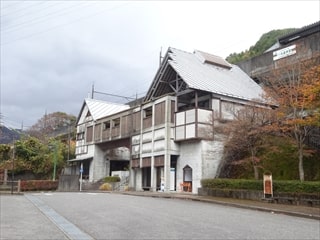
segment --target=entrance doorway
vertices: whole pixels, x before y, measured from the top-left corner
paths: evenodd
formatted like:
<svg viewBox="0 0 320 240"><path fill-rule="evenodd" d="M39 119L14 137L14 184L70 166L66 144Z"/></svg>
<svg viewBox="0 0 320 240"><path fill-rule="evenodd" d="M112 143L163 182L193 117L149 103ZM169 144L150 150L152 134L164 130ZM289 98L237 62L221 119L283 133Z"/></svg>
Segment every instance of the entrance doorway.
<svg viewBox="0 0 320 240"><path fill-rule="evenodd" d="M127 160L110 160L110 169L109 176L111 176L112 171L128 171L130 164L131 163Z"/></svg>
<svg viewBox="0 0 320 240"><path fill-rule="evenodd" d="M192 192L192 168L188 165L186 165L183 169L183 191Z"/></svg>
<svg viewBox="0 0 320 240"><path fill-rule="evenodd" d="M151 186L151 167L146 167L142 168L142 186L143 190L148 191L150 190Z"/></svg>
<svg viewBox="0 0 320 240"><path fill-rule="evenodd" d="M177 181L177 165L178 155L171 155L170 158L170 191L176 191Z"/></svg>

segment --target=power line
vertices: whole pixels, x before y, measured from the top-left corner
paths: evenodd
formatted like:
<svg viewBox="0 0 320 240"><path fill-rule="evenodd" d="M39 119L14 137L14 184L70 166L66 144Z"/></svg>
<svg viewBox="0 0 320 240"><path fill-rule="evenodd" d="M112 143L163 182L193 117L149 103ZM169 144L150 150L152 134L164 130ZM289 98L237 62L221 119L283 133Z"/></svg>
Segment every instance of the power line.
<svg viewBox="0 0 320 240"><path fill-rule="evenodd" d="M44 14L43 16L39 15L41 16L34 17L25 21L11 25L10 27L10 25L6 27L2 28L2 32L7 33L15 32L16 31L30 26L35 25L39 23L43 23L49 21L54 17L61 16L65 15L75 10L74 8L76 8L84 6L90 6L88 5L74 5L67 8L59 9L55 11L52 11L48 13L43 12L42 10L45 9L49 8L53 6L57 5L56 3L55 5L51 5L46 7L46 8L41 9L41 11L40 12ZM71 9L73 10L64 12L63 11Z"/></svg>
<svg viewBox="0 0 320 240"><path fill-rule="evenodd" d="M92 14L84 16L74 19L74 20L67 23L60 24L50 28L45 29L45 30L32 33L19 38L14 39L10 41L5 42L0 44L1 46L11 44L18 41L33 37L44 33L49 32L58 28L59 28L72 24L76 22L82 21L86 19L91 18L103 13L104 12L113 10L123 6L126 5L130 4L130 2L126 2L126 3L119 6L114 7L104 10L98 11Z"/></svg>
<svg viewBox="0 0 320 240"><path fill-rule="evenodd" d="M135 98L123 96L109 93L101 92L97 91L93 91L93 93L96 93L105 95L115 97L123 98L129 101L130 100L134 100Z"/></svg>
<svg viewBox="0 0 320 240"><path fill-rule="evenodd" d="M19 12L24 10L29 9L34 6L38 6L45 3L43 0L43 2L39 1L37 3L32 5L28 5L27 7L23 8L19 8L12 12L12 11L8 13L2 14L1 13L1 17L5 17L14 13ZM17 5L18 3L21 4L19 3L24 2L26 1L21 1L21 2L17 2L17 4L11 4L13 5ZM2 7L2 9L4 9L7 7Z"/></svg>
<svg viewBox="0 0 320 240"><path fill-rule="evenodd" d="M7 6L0 7L3 9L9 8L18 4L22 2L25 2L25 0L20 0L22 1L17 2L19 1L15 2L12 2L14 3L8 4L6 3ZM2 1L2 3L4 2L6 1Z"/></svg>

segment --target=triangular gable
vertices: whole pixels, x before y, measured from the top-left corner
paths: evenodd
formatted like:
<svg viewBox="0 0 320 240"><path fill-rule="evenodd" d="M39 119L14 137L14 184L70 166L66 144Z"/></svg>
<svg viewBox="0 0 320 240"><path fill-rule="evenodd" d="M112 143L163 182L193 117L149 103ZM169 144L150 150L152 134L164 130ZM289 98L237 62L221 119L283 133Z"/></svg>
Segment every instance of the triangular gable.
<svg viewBox="0 0 320 240"><path fill-rule="evenodd" d="M113 103L108 102L100 100L86 98L79 113L76 124L79 124L80 122L89 121L93 120L94 121L102 118L128 109L129 107L128 105Z"/></svg>
<svg viewBox="0 0 320 240"><path fill-rule="evenodd" d="M262 100L263 89L238 67L238 66L230 64L223 59L217 56L199 51L195 51L194 53L190 53L173 48L169 48L145 98L145 102L169 93L178 93L189 89L200 90L217 94L222 96L226 96L246 100Z"/></svg>
<svg viewBox="0 0 320 240"><path fill-rule="evenodd" d="M188 88L188 87L185 82L177 73L172 67L169 62L173 60L171 55L172 51L171 48L169 48L159 68L149 89L145 97L144 101L148 101L167 94L170 93L176 93L184 90Z"/></svg>

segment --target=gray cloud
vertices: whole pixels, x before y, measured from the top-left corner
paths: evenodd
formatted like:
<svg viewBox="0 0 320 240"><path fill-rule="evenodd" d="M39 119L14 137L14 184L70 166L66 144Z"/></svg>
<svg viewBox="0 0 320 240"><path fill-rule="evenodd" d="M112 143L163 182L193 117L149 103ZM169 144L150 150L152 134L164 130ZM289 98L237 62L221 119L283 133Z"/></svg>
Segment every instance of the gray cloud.
<svg viewBox="0 0 320 240"><path fill-rule="evenodd" d="M291 2L276 2L280 10L285 6L290 11L269 15L275 8L265 1L261 3L221 1L163 1L46 1L1 1L1 82L0 111L3 123L18 128L23 120L25 126L31 126L47 112L61 111L77 115L84 99L90 93L93 82L97 91L129 96L145 92L153 79L159 63L159 53L162 46L163 55L169 46L188 51L199 49L226 57L231 52L244 50L256 42L261 34L276 28L293 27L301 27L318 20L318 3L301 1ZM113 101L124 101L96 94L97 98ZM250 9L244 5L250 3Z"/></svg>

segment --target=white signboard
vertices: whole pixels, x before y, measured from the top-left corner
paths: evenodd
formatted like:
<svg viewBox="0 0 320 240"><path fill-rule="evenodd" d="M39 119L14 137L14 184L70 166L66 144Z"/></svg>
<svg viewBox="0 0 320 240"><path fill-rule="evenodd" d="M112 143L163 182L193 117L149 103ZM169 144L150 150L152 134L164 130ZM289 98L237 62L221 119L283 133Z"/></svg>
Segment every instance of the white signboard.
<svg viewBox="0 0 320 240"><path fill-rule="evenodd" d="M274 61L290 56L295 54L296 52L296 45L292 45L292 46L287 47L273 52L273 59Z"/></svg>

